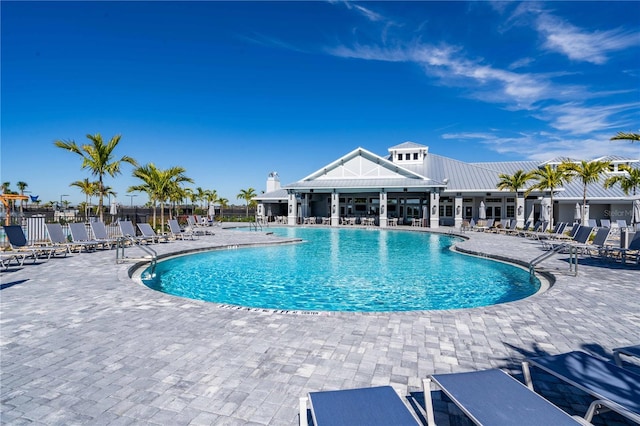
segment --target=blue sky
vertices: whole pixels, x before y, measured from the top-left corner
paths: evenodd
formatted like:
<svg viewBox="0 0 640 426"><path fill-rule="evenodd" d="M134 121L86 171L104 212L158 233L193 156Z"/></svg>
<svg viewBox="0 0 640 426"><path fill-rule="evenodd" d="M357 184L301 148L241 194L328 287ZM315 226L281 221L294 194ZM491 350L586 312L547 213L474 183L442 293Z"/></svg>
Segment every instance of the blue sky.
<svg viewBox="0 0 640 426"><path fill-rule="evenodd" d="M619 131L640 131L640 2L260 2L1 2L1 181L29 183L27 189L44 201L66 199L76 204L85 197L68 183L92 176L80 168L80 158L53 146L56 138L86 143L85 134L101 133L105 139L123 135L115 154L132 156L141 164L152 162L161 168L182 165L198 187L213 189L232 203L244 204L236 198L240 190L252 187L262 192L269 172L278 171L283 185L300 179L358 147L385 155L388 148L408 140L429 146L430 152L466 161L546 160L558 156L589 158L612 154L640 158L640 145L608 140ZM139 182L131 177L131 167L124 164L122 175L105 180L118 194L118 202L129 204L126 188ZM143 203L147 198L141 194L134 202Z"/></svg>

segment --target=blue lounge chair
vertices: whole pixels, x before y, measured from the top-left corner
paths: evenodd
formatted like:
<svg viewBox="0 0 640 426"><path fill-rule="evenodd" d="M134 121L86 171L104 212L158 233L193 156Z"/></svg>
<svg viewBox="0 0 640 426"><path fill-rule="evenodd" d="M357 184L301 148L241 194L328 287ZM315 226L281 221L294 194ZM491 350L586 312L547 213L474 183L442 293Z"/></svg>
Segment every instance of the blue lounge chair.
<svg viewBox="0 0 640 426"><path fill-rule="evenodd" d="M620 356L621 355L632 357L636 357L640 359L640 345L631 346L616 348L613 351L613 355L616 365L622 367L622 360Z"/></svg>
<svg viewBox="0 0 640 426"><path fill-rule="evenodd" d="M572 417L503 371L498 369L460 373L433 375L423 381L425 403L428 425L435 425L430 382L435 383L476 425L517 425L521 426L532 425L572 425L587 424L581 419Z"/></svg>
<svg viewBox="0 0 640 426"><path fill-rule="evenodd" d="M595 398L584 417L586 421L591 422L593 416L603 408L614 411L636 423L640 423L640 375L634 373L609 362L579 351L575 351L557 355L530 358L523 362L523 373L528 387L533 391L533 385L529 365L539 368L589 394Z"/></svg>
<svg viewBox="0 0 640 426"><path fill-rule="evenodd" d="M391 386L374 387L334 391L314 392L309 393L308 398L304 397L300 398L300 426L308 426L307 402L309 404L312 418L315 426L323 426L328 425L337 426L341 425L348 426L364 425L371 426L386 426L390 425L401 426L407 425L416 426L418 422Z"/></svg>

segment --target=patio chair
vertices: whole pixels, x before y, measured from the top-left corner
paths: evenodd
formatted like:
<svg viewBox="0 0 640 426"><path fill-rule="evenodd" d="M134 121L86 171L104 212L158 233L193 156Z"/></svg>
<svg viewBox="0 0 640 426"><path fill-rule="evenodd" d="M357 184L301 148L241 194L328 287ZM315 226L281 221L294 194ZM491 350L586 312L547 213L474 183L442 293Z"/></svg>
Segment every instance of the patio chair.
<svg viewBox="0 0 640 426"><path fill-rule="evenodd" d="M616 221L618 228L622 229L627 227L628 226L626 220L622 219L620 219Z"/></svg>
<svg viewBox="0 0 640 426"><path fill-rule="evenodd" d="M640 424L640 375L609 362L580 351L574 351L562 354L530 358L523 362L523 372L526 383L530 389L534 391L530 370L530 366L536 367L577 388L589 394L595 398L584 417L586 421L590 422L595 414L599 413L601 409L609 409L635 422Z"/></svg>
<svg viewBox="0 0 640 426"><path fill-rule="evenodd" d="M614 360L617 366L623 367L621 356L622 355L633 357L640 359L640 344L631 346L616 348L613 350L613 354Z"/></svg>
<svg viewBox="0 0 640 426"><path fill-rule="evenodd" d="M84 223L70 223L69 228L71 235L73 244L77 244L82 247L84 247L86 252L90 249L94 250L101 246L105 249L106 242L91 239L88 234L86 227Z"/></svg>
<svg viewBox="0 0 640 426"><path fill-rule="evenodd" d="M581 419L571 416L536 393L500 369L447 374L435 374L423 380L425 406L428 426L435 425L431 385L431 381L460 408L471 421L478 425L578 425L587 423Z"/></svg>
<svg viewBox="0 0 640 426"><path fill-rule="evenodd" d="M195 235L192 231L188 230L183 230L176 219L169 219L168 223L171 235L176 239L180 239L183 240L187 237L193 241Z"/></svg>
<svg viewBox="0 0 640 426"><path fill-rule="evenodd" d="M153 229L150 224L146 223L137 223L137 227L145 238L149 239L153 242L158 243L162 240L164 242L168 242L168 236L164 234L157 234Z"/></svg>
<svg viewBox="0 0 640 426"><path fill-rule="evenodd" d="M596 232L595 236L591 244L582 244L577 246L592 257L596 256L600 257L604 257L607 253L611 246L606 245L607 240L611 232L611 228L599 228Z"/></svg>
<svg viewBox="0 0 640 426"><path fill-rule="evenodd" d="M65 232L64 231L62 225L59 223L46 223L45 225L47 233L48 238L52 246L64 248L69 254L74 247L78 247L79 253L82 248L82 243L70 243Z"/></svg>
<svg viewBox="0 0 640 426"><path fill-rule="evenodd" d="M214 235L213 231L208 227L198 224L193 216L187 216L187 220L188 224L191 229L195 234L204 235Z"/></svg>
<svg viewBox="0 0 640 426"><path fill-rule="evenodd" d="M33 258L34 264L38 258L45 256L48 260L57 253L61 252L59 248L45 245L33 245L29 244L21 226L17 225L4 225L3 228L12 250L17 253L24 254L21 265L22 265L27 258ZM63 252L66 257L67 252L65 249Z"/></svg>
<svg viewBox="0 0 640 426"><path fill-rule="evenodd" d="M635 262L636 264L640 263L640 231L636 232L626 248L620 247L610 247L607 253L613 259L619 257L623 264L632 258L635 258Z"/></svg>
<svg viewBox="0 0 640 426"><path fill-rule="evenodd" d="M117 245L117 238L109 237L106 227L104 223L100 221L96 221L94 222L90 222L90 226L94 236L96 240L105 242L105 243L110 245L110 247Z"/></svg>
<svg viewBox="0 0 640 426"><path fill-rule="evenodd" d="M142 236L138 236L134 227L131 221L122 220L118 222L123 237L125 237L133 243L139 244L142 243L147 243L151 240L149 238Z"/></svg>
<svg viewBox="0 0 640 426"><path fill-rule="evenodd" d="M386 426L390 425L399 426L409 425L413 426L420 425L414 416L391 386L375 387L332 391L314 392L309 393L307 397L300 397L300 409L299 420L300 426L308 426L309 407L314 426L334 425L374 425Z"/></svg>
<svg viewBox="0 0 640 426"><path fill-rule="evenodd" d="M0 267L7 269L10 267L12 261L16 261L19 266L23 266L24 260L28 257L27 253L2 252L0 255Z"/></svg>

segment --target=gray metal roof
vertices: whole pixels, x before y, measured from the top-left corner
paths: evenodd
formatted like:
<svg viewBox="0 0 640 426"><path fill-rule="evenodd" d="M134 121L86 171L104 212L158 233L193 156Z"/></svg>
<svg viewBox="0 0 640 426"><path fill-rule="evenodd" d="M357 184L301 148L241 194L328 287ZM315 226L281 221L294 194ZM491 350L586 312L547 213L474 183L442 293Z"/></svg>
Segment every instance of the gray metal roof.
<svg viewBox="0 0 640 426"><path fill-rule="evenodd" d="M428 148L427 146L419 144L414 142L408 141L402 143L389 148L389 150L407 149L422 148Z"/></svg>
<svg viewBox="0 0 640 426"><path fill-rule="evenodd" d="M262 194L253 198L256 200L269 201L273 201L286 200L288 194L286 189L281 188L277 190Z"/></svg>
<svg viewBox="0 0 640 426"><path fill-rule="evenodd" d="M529 171L537 169L541 164L535 161L486 162L468 163L434 154L428 154L422 164L401 164L389 163L389 156L379 156L364 149L358 148L302 180L288 185L279 190L255 198L259 200L281 200L287 198L287 189L304 190L308 189L325 190L341 189L350 191L384 189L390 191L394 190L443 187L445 193L456 192L496 192L500 174L513 175L517 170ZM345 160L351 159L361 156L389 169L393 168L399 175L391 177L367 177L331 178L324 173L329 169L337 167ZM608 175L604 175L598 183L587 185L587 199L615 200L628 198L617 185L605 190L603 183ZM582 200L583 192L583 185L580 179L574 179L556 192L554 198L558 200ZM607 161L620 161L629 162L633 168L640 168L640 161L611 155L606 157ZM425 147L411 142L406 142L390 149ZM555 164L569 159L559 157L542 164ZM384 160L378 163L378 158Z"/></svg>

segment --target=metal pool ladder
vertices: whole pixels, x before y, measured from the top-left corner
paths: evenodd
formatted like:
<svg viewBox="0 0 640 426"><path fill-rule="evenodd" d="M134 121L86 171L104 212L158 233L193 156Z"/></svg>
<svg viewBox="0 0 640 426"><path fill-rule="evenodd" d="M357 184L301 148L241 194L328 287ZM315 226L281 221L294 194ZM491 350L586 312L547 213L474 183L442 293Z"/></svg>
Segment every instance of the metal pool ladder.
<svg viewBox="0 0 640 426"><path fill-rule="evenodd" d="M572 245L564 243L553 248L547 251L536 257L536 258L529 262L529 271L532 276L535 272L535 267L543 261L562 251L568 249L569 257L569 273L571 273L576 277L578 273L578 248Z"/></svg>
<svg viewBox="0 0 640 426"><path fill-rule="evenodd" d="M151 278L155 277L155 270L157 263L157 253L154 249L142 244L133 237L131 236L122 236L117 238L116 249L116 263L119 264L127 262L149 262L151 268L150 270ZM129 257L125 255L125 249L127 246L131 247L136 247L146 253L146 254L140 257Z"/></svg>

